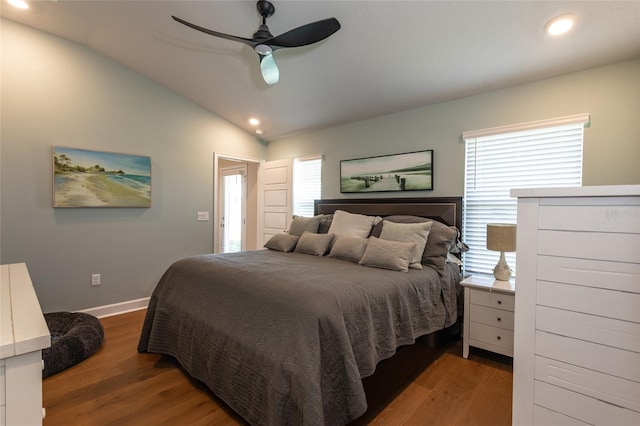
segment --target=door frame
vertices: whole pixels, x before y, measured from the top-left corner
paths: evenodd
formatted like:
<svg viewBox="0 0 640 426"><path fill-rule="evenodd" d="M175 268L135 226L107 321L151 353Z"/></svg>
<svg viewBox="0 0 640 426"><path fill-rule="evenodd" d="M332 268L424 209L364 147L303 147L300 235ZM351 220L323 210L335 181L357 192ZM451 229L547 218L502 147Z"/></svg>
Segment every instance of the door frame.
<svg viewBox="0 0 640 426"><path fill-rule="evenodd" d="M220 219L219 202L218 197L220 196L219 191L219 184L220 160L225 160L244 163L248 166L254 166L257 170L262 160L253 158L245 157L214 152L213 183L213 218L212 222L213 240L213 253L218 253L220 245L220 233L218 228L218 224ZM257 185L257 178L254 174L249 172L252 167L247 167L247 187L253 185ZM247 223L251 220L255 221L258 214L257 210L253 212L248 208L246 212ZM249 244L248 249L253 249ZM258 238L257 235L253 237ZM249 181L250 178L253 182Z"/></svg>

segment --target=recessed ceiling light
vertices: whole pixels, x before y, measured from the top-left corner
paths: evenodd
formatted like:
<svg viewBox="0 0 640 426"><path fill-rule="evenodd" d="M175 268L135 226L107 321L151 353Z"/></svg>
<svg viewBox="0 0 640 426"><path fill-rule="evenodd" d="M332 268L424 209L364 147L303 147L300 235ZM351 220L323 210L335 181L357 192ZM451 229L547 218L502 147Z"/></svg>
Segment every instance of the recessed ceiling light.
<svg viewBox="0 0 640 426"><path fill-rule="evenodd" d="M549 35L556 36L564 34L571 30L573 27L577 18L576 15L568 13L556 17L550 20L545 26L545 30Z"/></svg>
<svg viewBox="0 0 640 426"><path fill-rule="evenodd" d="M17 8L22 9L28 9L29 7L28 3L24 0L7 0L8 3Z"/></svg>
<svg viewBox="0 0 640 426"><path fill-rule="evenodd" d="M261 129L257 129L256 128L255 133L259 135L263 134L263 131Z"/></svg>
<svg viewBox="0 0 640 426"><path fill-rule="evenodd" d="M253 117L249 119L249 123L253 126L256 126L260 124L260 120L259 120L256 118Z"/></svg>

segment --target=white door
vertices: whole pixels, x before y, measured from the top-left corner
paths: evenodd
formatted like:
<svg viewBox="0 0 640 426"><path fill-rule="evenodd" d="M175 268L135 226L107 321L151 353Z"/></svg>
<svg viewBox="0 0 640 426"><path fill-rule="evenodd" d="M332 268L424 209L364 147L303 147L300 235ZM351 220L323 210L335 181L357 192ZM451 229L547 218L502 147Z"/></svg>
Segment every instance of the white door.
<svg viewBox="0 0 640 426"><path fill-rule="evenodd" d="M220 201L220 208L219 223L220 235L219 242L220 246L218 252L223 253L237 252L245 250L246 206L246 167L239 167L235 168L224 168L220 170L219 185Z"/></svg>
<svg viewBox="0 0 640 426"><path fill-rule="evenodd" d="M261 247L274 235L283 232L287 230L292 216L292 182L293 160L288 159L286 160L279 160L261 163L259 171L259 197L258 246Z"/></svg>

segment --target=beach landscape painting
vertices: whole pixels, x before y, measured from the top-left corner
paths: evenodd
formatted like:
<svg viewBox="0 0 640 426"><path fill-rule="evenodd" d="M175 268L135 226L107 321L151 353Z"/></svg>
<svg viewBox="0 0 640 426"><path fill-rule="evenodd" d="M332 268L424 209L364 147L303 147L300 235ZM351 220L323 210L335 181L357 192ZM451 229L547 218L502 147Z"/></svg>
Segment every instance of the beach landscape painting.
<svg viewBox="0 0 640 426"><path fill-rule="evenodd" d="M54 172L53 195L53 207L139 207L146 208L151 207L151 158L146 156L54 146L53 151L53 168Z"/></svg>
<svg viewBox="0 0 640 426"><path fill-rule="evenodd" d="M402 191L433 190L433 149L421 151L341 161L341 180L340 187L342 193Z"/></svg>

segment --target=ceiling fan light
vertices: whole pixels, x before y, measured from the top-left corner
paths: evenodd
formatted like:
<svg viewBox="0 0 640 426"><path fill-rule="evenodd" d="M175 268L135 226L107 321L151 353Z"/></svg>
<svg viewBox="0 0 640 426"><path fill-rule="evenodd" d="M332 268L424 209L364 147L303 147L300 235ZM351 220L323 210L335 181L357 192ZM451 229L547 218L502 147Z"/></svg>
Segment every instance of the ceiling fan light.
<svg viewBox="0 0 640 426"><path fill-rule="evenodd" d="M263 56L269 55L273 52L272 48L268 45L263 44L259 44L255 46L254 50L259 54Z"/></svg>
<svg viewBox="0 0 640 426"><path fill-rule="evenodd" d="M261 57L260 66L262 75L265 82L270 85L276 84L279 80L279 71L272 54L269 54Z"/></svg>

